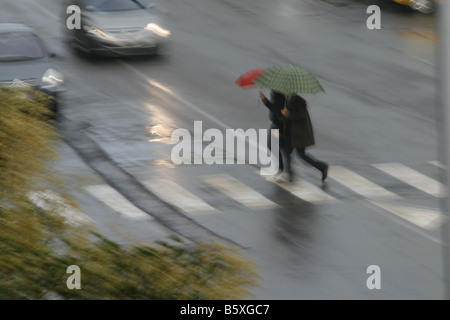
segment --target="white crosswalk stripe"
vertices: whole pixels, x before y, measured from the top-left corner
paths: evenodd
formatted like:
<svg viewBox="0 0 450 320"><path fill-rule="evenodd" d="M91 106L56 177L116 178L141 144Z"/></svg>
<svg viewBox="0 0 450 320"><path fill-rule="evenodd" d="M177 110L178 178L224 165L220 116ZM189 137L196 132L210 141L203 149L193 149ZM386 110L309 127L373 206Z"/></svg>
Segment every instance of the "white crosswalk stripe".
<svg viewBox="0 0 450 320"><path fill-rule="evenodd" d="M188 213L193 214L215 213L220 212L211 206L201 199L185 189L173 181L166 179L153 179L151 180L143 181L143 183L148 189L159 197L163 200L171 204Z"/></svg>
<svg viewBox="0 0 450 320"><path fill-rule="evenodd" d="M48 190L44 191L36 191L28 193L27 196L33 204L45 211L54 212L60 215L66 219L66 223L74 225L91 225L94 221L90 217L80 210L67 202L61 195L55 192Z"/></svg>
<svg viewBox="0 0 450 320"><path fill-rule="evenodd" d="M445 186L439 182L429 177L402 164L398 163L384 163L382 164L373 164L373 166L382 171L394 177L399 180L435 197L445 197Z"/></svg>
<svg viewBox="0 0 450 320"><path fill-rule="evenodd" d="M440 162L441 161L434 160L433 161L429 161L429 163L433 165L442 169L446 169L446 165Z"/></svg>
<svg viewBox="0 0 450 320"><path fill-rule="evenodd" d="M331 166L328 173L329 177L350 189L356 193L366 198L371 199L400 199L399 196L372 182L367 179L344 167L340 166Z"/></svg>
<svg viewBox="0 0 450 320"><path fill-rule="evenodd" d="M293 181L295 182L290 183L278 182L269 178L267 180L275 182L279 186L288 191L297 197L307 202L318 204L324 202L335 201L336 199L318 187L302 179L297 179Z"/></svg>
<svg viewBox="0 0 450 320"><path fill-rule="evenodd" d="M236 179L228 175L224 174L217 175L213 175L203 176L202 179L219 190L227 195L236 201L242 204L247 207L254 209L260 209L258 208L267 209L274 208L279 206L275 203L249 187L247 185L243 184Z"/></svg>
<svg viewBox="0 0 450 320"><path fill-rule="evenodd" d="M146 220L153 219L150 215L141 210L135 206L130 202L121 194L109 185L104 184L100 185L85 186L87 187L83 188L88 191L92 195L99 200L111 208L118 213L127 218L137 220Z"/></svg>
<svg viewBox="0 0 450 320"><path fill-rule="evenodd" d="M422 228L430 230L435 229L443 222L444 216L440 212L440 211L428 208L424 208L416 206L412 206L395 203L391 203L379 201L372 201L373 204L404 219Z"/></svg>

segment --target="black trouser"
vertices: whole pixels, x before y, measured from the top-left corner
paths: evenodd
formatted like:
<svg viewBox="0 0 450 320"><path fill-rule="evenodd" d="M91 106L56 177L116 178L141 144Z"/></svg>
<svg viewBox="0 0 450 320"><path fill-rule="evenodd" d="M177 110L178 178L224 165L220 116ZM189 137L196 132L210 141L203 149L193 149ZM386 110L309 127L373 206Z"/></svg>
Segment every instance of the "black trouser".
<svg viewBox="0 0 450 320"><path fill-rule="evenodd" d="M279 162L279 166L278 167L280 172L282 172L284 168L283 161L282 148L283 143L281 138L277 138L279 139L279 154L278 158ZM271 130L274 129L278 129L280 134L281 134L281 131L279 126L273 123L271 123L267 138L267 145L269 150L271 151Z"/></svg>
<svg viewBox="0 0 450 320"><path fill-rule="evenodd" d="M306 152L306 148L304 147L297 147L299 148L295 148L295 149L302 160L303 160L320 171L322 172L327 166L325 162L318 160L314 157ZM290 156L294 148L289 146L285 146L282 148L280 148L283 158L285 170L289 175L292 175L291 162Z"/></svg>

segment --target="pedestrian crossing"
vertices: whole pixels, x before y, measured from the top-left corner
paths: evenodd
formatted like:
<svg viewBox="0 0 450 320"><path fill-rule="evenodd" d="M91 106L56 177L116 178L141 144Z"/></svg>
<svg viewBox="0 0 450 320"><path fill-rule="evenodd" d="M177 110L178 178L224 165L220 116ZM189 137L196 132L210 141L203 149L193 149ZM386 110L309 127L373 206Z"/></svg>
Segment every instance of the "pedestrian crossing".
<svg viewBox="0 0 450 320"><path fill-rule="evenodd" d="M115 211L120 214L124 217L129 218L135 220L147 220L152 218L148 214L141 210L136 207L130 202L121 194L116 190L110 186L105 184L95 185L83 187L86 191L106 205L110 207Z"/></svg>
<svg viewBox="0 0 450 320"><path fill-rule="evenodd" d="M394 193L389 191L382 187L374 183L362 176L344 167L340 166L334 166L329 171L329 177L337 181L341 184L352 190L363 197L374 200L381 199L399 199L400 197Z"/></svg>
<svg viewBox="0 0 450 320"><path fill-rule="evenodd" d="M292 183L278 181L271 178L265 177L265 182L274 184L279 188L304 201L316 205L335 203L348 200L355 196L366 200L373 205L421 228L430 230L439 226L442 221L443 216L438 208L430 208L414 205L407 202L407 197L399 195L394 191L410 185L417 191L414 198L439 199L446 195L445 186L440 182L405 165L398 163L380 163L369 165L378 171L369 173L365 170L351 170L343 166L330 166L328 173L327 187L324 188L319 176L318 179L297 177ZM196 184L187 184L169 178L159 177L140 181L148 190L166 202L176 207L193 218L209 217L220 214L227 214L225 210L211 200L211 193L205 194L204 188L215 191L213 195L217 200L221 195L243 207L248 208L253 211L274 209L283 207L283 203L277 203L270 194L272 189L268 189L263 193L257 184L251 186L228 174L221 173L200 176ZM136 207L117 191L107 184L84 186L85 191L100 202L109 207L126 219L139 220L152 219L150 215ZM51 198L61 204L63 200L58 198L56 193L40 194L36 193L29 196L36 205L43 207L48 206L47 200ZM67 218L79 222L88 223L93 222L87 215L65 205L65 214ZM383 175L396 182L394 188L379 185L371 180L370 175L376 174L377 181L384 179ZM433 166L438 167L439 162L430 162ZM201 189L198 184L204 184Z"/></svg>
<svg viewBox="0 0 450 320"><path fill-rule="evenodd" d="M202 177L202 179L234 200L249 208L256 209L261 208L266 209L270 209L278 207L278 205L264 196L259 193L246 185L240 182L236 179L226 174L222 174L218 175L211 175Z"/></svg>
<svg viewBox="0 0 450 320"><path fill-rule="evenodd" d="M175 182L168 179L154 179L143 181L143 184L153 193L163 200L192 215L201 215L209 213L218 213L218 210L211 206L207 203Z"/></svg>
<svg viewBox="0 0 450 320"><path fill-rule="evenodd" d="M435 197L439 197L440 198L444 197L446 193L444 185L437 181L404 165L399 163L385 163L383 164L374 164L373 166L386 173L394 177L399 180Z"/></svg>
<svg viewBox="0 0 450 320"><path fill-rule="evenodd" d="M36 206L45 211L50 212L54 212L64 217L65 218L65 222L71 225L77 226L90 225L93 221L90 217L80 210L67 202L61 195L55 192L48 190L45 191L41 191L29 192L27 195L28 199Z"/></svg>
<svg viewBox="0 0 450 320"><path fill-rule="evenodd" d="M326 202L337 201L337 199L331 195L327 193L318 187L311 183L302 179L296 179L291 183L278 183L275 181L280 187L291 193L295 196L307 202L315 204Z"/></svg>
<svg viewBox="0 0 450 320"><path fill-rule="evenodd" d="M383 209L388 212L392 213L397 216L407 221L424 229L432 230L438 228L443 221L443 216L439 210L415 206L394 203L390 203L381 201L373 202L371 203L378 207Z"/></svg>

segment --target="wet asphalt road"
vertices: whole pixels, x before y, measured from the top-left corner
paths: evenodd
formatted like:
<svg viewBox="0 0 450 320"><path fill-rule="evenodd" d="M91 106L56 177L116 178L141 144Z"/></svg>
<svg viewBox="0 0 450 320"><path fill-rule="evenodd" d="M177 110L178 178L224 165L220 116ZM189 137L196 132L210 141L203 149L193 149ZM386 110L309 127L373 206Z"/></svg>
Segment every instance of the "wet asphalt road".
<svg viewBox="0 0 450 320"><path fill-rule="evenodd" d="M63 42L59 0L43 0L38 4L28 0L19 4L13 1L2 3L0 21L25 23L35 28L57 54L55 65L66 76L67 90L61 112L66 120L61 123L61 131L76 152L65 144L61 146L61 162L54 167L81 190L75 194L84 211L101 231L119 241L148 243L179 232L194 241L197 236L217 235L243 248L244 254L255 261L262 278L262 285L253 290L253 299L441 299L443 295L442 256L439 229L442 221L439 211L440 197L428 182L422 189L417 176L411 185L400 179L410 175L403 168L413 169L436 182L441 180L440 168L430 161L438 160L439 116L435 100L434 16L417 14L383 1L267 1L201 0L163 3L174 32L173 42L167 56L133 59L89 59L76 56ZM268 112L258 100L257 90L242 90L233 83L238 75L252 68L265 67L277 63L292 63L307 66L318 76L327 94L307 97L318 143L310 150L313 155L330 163L330 178L322 186L319 173L296 159L293 164L298 180L311 183L322 198L312 201L306 194L296 195L261 176L257 167L249 165L172 165L170 135L177 128L193 129L194 121L203 120L203 130L210 128L268 128ZM153 219L123 217L85 190L84 186L103 186L109 184L146 212L155 215ZM167 200L167 195L180 195L179 186L200 198L203 211L182 204L178 214L174 198ZM236 195L228 195L216 185L225 178L242 195L248 186L256 194L253 205L240 203ZM366 8L372 4L380 5L382 12L382 30L368 30ZM381 290L369 290L366 285L369 265L379 265L381 272ZM146 184L173 207L166 206L141 187ZM357 186L350 185L355 173L366 178ZM399 178L379 168L403 172ZM90 143L94 143L106 153L99 155ZM380 192L385 192L388 198L380 198ZM162 183L172 181L168 187Z"/></svg>

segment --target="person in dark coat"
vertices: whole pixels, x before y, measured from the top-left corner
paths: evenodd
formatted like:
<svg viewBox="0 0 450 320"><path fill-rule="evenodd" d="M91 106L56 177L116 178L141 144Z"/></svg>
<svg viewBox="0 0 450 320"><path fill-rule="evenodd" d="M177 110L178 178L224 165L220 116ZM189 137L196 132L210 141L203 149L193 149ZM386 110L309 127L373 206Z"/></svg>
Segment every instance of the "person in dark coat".
<svg viewBox="0 0 450 320"><path fill-rule="evenodd" d="M306 152L306 148L315 144L314 134L312 124L307 107L307 103L303 98L296 94L287 96L285 108L283 108L281 112L287 124L285 135L284 147L279 149L282 151L285 171L288 175L290 181L292 181L292 171L290 163L290 156L293 150L295 149L300 158L317 169L322 173L322 182L324 182L328 173L328 164L322 161L318 160L310 154Z"/></svg>
<svg viewBox="0 0 450 320"><path fill-rule="evenodd" d="M269 118L271 122L267 139L267 145L269 150L271 150L271 129L278 129L280 135L279 139L280 143L279 160L279 174L284 170L283 159L281 150L283 142L281 138L283 134L282 130L285 122L285 120L281 112L285 105L285 96L283 93L272 91L270 93L270 100L260 91L260 97L265 106L269 109Z"/></svg>

